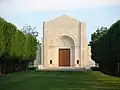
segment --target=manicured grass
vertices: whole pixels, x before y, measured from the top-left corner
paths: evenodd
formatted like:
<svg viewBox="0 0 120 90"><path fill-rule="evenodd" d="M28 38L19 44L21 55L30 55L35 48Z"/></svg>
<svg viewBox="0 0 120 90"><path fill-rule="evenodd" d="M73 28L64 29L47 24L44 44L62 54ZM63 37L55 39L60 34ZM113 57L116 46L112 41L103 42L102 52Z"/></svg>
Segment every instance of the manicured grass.
<svg viewBox="0 0 120 90"><path fill-rule="evenodd" d="M25 71L27 72L12 73L4 76L0 76L0 90L120 90L120 78L116 77L108 76L103 74L99 72L84 71L74 72L49 72L31 71Z"/></svg>

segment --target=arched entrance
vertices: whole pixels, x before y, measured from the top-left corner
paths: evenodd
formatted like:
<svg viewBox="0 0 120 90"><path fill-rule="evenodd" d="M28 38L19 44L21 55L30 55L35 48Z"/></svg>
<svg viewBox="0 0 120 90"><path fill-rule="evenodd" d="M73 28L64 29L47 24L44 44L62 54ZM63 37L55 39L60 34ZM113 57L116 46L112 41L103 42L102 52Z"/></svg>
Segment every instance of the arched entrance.
<svg viewBox="0 0 120 90"><path fill-rule="evenodd" d="M58 37L55 42L55 46L57 47L56 50L57 48L58 60L58 66L61 67L67 67L74 66L75 62L75 44L73 38L67 35L62 35Z"/></svg>

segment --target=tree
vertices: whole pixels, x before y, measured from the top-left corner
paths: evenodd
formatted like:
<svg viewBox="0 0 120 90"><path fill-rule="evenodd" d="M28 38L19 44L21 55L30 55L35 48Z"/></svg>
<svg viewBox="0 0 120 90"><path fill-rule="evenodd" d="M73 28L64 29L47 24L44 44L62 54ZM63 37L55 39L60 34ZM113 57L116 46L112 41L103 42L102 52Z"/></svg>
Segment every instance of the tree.
<svg viewBox="0 0 120 90"><path fill-rule="evenodd" d="M29 25L25 25L25 27L24 25L22 29L21 29L23 33L31 35L37 37L38 36L38 32L36 31L36 27L32 27Z"/></svg>
<svg viewBox="0 0 120 90"><path fill-rule="evenodd" d="M117 21L113 24L111 26L106 32L105 30L105 34L100 35L99 33L99 37L96 39L95 39L90 43L91 45L92 58L95 62L99 63L100 67L102 71L107 70L104 72L110 73L115 75L116 71L116 69L119 69L120 67L118 67L118 66L120 62L120 55L119 57L120 50L120 46L119 48L120 44L120 20ZM98 30L97 33L99 32Z"/></svg>
<svg viewBox="0 0 120 90"><path fill-rule="evenodd" d="M26 33L27 41L27 45L30 45L26 47L26 50L28 50L28 55L26 55L30 58L28 59L32 61L35 59L36 55L37 46L39 45L39 41L37 40L38 32L37 32L35 27L31 27L30 25L25 25L24 27L23 25L22 31L25 35Z"/></svg>
<svg viewBox="0 0 120 90"><path fill-rule="evenodd" d="M28 29L23 29L24 31L24 33L16 28L16 26L12 24L11 23L6 21L2 18L0 18L0 70L2 73L6 73L16 71L26 70L24 69L27 67L28 61L33 60L35 59L37 46L38 43L36 37L38 36L38 32L35 31L35 28L29 27L31 26L25 27Z"/></svg>
<svg viewBox="0 0 120 90"><path fill-rule="evenodd" d="M104 26L100 27L100 29L98 26L97 30L91 35L91 39L90 43L95 40L96 40L102 36L107 33L108 30L107 27L102 27Z"/></svg>
<svg viewBox="0 0 120 90"><path fill-rule="evenodd" d="M0 18L0 57L2 55L5 49L4 39L5 39L4 33L4 29L5 25L7 22L2 18Z"/></svg>

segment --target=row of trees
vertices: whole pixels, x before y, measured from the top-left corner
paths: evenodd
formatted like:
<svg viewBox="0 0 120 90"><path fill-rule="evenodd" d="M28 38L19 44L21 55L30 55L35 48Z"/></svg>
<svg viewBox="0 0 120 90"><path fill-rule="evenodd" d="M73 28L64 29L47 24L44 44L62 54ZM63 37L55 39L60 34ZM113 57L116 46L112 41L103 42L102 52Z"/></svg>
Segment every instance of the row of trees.
<svg viewBox="0 0 120 90"><path fill-rule="evenodd" d="M0 72L3 73L15 72L16 71L26 70L26 69L28 66L29 61L34 60L36 56L36 51L38 42L36 38L38 34L38 32L37 34L35 30L34 32L34 29L29 26L25 26L22 30L23 31L18 30L15 25L12 24L6 21L2 18L0 18ZM25 28L26 27L28 28Z"/></svg>
<svg viewBox="0 0 120 90"><path fill-rule="evenodd" d="M93 60L97 63L99 63L100 69L102 72L113 75L120 75L120 70L119 72L120 68L119 66L120 60L120 20L117 21L112 25L111 26L109 29L101 27L103 28L100 30L98 30L94 33L93 33L91 37L92 39L90 43L91 48L92 56L91 56Z"/></svg>

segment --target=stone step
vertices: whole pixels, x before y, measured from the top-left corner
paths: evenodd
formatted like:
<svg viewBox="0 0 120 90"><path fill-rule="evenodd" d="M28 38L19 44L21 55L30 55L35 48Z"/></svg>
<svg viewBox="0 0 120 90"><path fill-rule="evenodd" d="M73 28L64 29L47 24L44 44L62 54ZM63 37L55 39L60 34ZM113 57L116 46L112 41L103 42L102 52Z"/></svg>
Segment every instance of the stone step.
<svg viewBox="0 0 120 90"><path fill-rule="evenodd" d="M86 69L82 68L49 68L45 69L38 69L41 71L86 71Z"/></svg>

